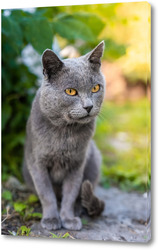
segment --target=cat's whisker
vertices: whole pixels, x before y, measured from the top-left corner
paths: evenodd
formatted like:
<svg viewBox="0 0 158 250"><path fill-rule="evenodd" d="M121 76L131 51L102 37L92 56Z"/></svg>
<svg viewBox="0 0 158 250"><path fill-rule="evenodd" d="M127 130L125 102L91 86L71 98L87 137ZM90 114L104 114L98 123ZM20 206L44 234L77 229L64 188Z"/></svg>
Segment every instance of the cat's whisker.
<svg viewBox="0 0 158 250"><path fill-rule="evenodd" d="M105 121L106 117L100 112L98 115L99 118L103 121Z"/></svg>
<svg viewBox="0 0 158 250"><path fill-rule="evenodd" d="M105 111L105 109L101 109L99 114L101 114L105 119L108 118L108 115Z"/></svg>
<svg viewBox="0 0 158 250"><path fill-rule="evenodd" d="M103 122L104 121L102 117L98 116L99 117L97 118Z"/></svg>

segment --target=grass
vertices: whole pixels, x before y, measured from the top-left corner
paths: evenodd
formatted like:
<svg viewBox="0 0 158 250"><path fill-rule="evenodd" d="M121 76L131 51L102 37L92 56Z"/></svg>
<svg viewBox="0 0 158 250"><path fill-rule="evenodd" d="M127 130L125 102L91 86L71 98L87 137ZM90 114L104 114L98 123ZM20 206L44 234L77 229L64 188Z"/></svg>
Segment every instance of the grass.
<svg viewBox="0 0 158 250"><path fill-rule="evenodd" d="M119 186L122 189L128 191L135 190L144 192L150 185L150 134L150 104L147 99L143 99L136 102L127 102L123 104L118 104L109 102L105 102L101 111L101 113L97 121L96 133L94 138L96 142L102 153L103 162L101 170L102 174L101 182L103 186L107 188L113 185Z"/></svg>
<svg viewBox="0 0 158 250"><path fill-rule="evenodd" d="M20 227L19 227L17 231L18 232L8 230L9 234L13 235L14 236L29 236L31 231L31 228L29 228L24 225Z"/></svg>
<svg viewBox="0 0 158 250"><path fill-rule="evenodd" d="M71 239L76 239L67 232L65 234L61 234L57 235L51 232L50 233L52 237L52 238L61 239L61 238L64 239L68 239L66 238Z"/></svg>

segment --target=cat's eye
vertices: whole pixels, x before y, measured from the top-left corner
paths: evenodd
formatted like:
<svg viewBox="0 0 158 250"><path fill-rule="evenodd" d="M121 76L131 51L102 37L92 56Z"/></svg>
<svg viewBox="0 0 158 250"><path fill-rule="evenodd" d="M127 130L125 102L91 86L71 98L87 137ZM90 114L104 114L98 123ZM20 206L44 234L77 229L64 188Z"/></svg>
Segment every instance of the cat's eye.
<svg viewBox="0 0 158 250"><path fill-rule="evenodd" d="M69 88L65 90L66 94L73 96L77 95L77 91L76 90L72 88Z"/></svg>
<svg viewBox="0 0 158 250"><path fill-rule="evenodd" d="M100 87L100 85L98 84L96 85L92 88L92 92L95 93L99 91Z"/></svg>

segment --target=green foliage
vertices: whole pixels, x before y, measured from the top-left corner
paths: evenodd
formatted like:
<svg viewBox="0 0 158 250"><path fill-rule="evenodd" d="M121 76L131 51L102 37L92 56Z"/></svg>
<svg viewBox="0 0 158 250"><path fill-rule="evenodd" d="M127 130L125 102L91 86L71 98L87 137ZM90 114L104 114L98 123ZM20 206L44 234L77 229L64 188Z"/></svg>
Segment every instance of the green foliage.
<svg viewBox="0 0 158 250"><path fill-rule="evenodd" d="M64 14L60 15L56 17L54 22L53 23L53 27L56 33L57 33L61 36L69 40L73 40L80 39L87 41L94 41L95 39L95 37L92 32L91 29L89 29L88 25L80 20L78 20L75 16Z"/></svg>
<svg viewBox="0 0 158 250"><path fill-rule="evenodd" d="M13 52L13 50L18 54L22 45L22 33L20 28L17 22L10 16L7 17L2 15L2 31L4 42L6 41L9 44L6 44L3 45L7 47L7 45L8 45L8 49L9 49L8 54Z"/></svg>
<svg viewBox="0 0 158 250"><path fill-rule="evenodd" d="M101 115L97 122L97 127L95 137L97 143L102 152L103 161L102 168L102 182L103 186L107 188L113 185L119 185L121 189L130 191L134 189L141 191L146 191L150 186L150 177L151 173L150 164L150 106L149 100L145 99L134 103L129 102L121 105L108 102L105 104L101 112Z"/></svg>
<svg viewBox="0 0 158 250"><path fill-rule="evenodd" d="M11 198L12 203L11 203L14 208L14 209L19 215L23 221L36 220L40 220L42 217L42 213L38 212L36 212L36 208L32 205L35 205L36 202L38 202L38 200L37 196L31 194L27 199L23 201L21 200L17 202L12 201L12 199ZM4 198L3 196L1 197L5 199L9 197L5 194ZM10 200L10 197L9 198Z"/></svg>
<svg viewBox="0 0 158 250"><path fill-rule="evenodd" d="M85 13L78 13L70 14L62 13L58 15L54 19L53 23L53 27L56 32L57 33L63 37L69 40L74 40L78 39L90 42L94 42L95 43L97 37L103 28L105 24L103 23L99 17L93 14Z"/></svg>
<svg viewBox="0 0 158 250"><path fill-rule="evenodd" d="M106 46L105 55L104 55L107 60L112 61L110 60L115 60L122 56L126 53L126 46L124 45L120 45L115 42L114 41L110 39L106 39L105 42Z"/></svg>
<svg viewBox="0 0 158 250"><path fill-rule="evenodd" d="M26 204L25 204L21 202L15 202L14 205L14 209L15 211L20 213L24 211L26 208L27 207Z"/></svg>
<svg viewBox="0 0 158 250"><path fill-rule="evenodd" d="M50 233L52 236L52 238L56 238L58 239L65 238L63 239L68 238L70 237L70 234L68 232L63 235L61 234L57 235L51 232Z"/></svg>
<svg viewBox="0 0 158 250"><path fill-rule="evenodd" d="M38 212L33 212L34 208L33 210L33 206L32 208L31 205L30 206L25 212L25 214L23 214L23 218L25 221L32 220L33 219L38 220L42 218L42 213Z"/></svg>
<svg viewBox="0 0 158 250"><path fill-rule="evenodd" d="M41 53L47 48L51 48L52 46L53 36L53 32L50 21L49 23L46 17L40 17L32 16L34 17L24 20L23 24L25 37L26 41L31 44L37 51L37 52Z"/></svg>
<svg viewBox="0 0 158 250"><path fill-rule="evenodd" d="M32 194L28 197L27 204L31 204L35 203L39 200L37 196L33 194Z"/></svg>
<svg viewBox="0 0 158 250"><path fill-rule="evenodd" d="M38 212L30 214L30 217L40 219L42 219L42 213L36 213Z"/></svg>
<svg viewBox="0 0 158 250"><path fill-rule="evenodd" d="M74 17L81 22L85 23L88 26L86 27L91 27L91 31L94 39L95 41L97 36L98 37L101 32L106 25L105 21L104 23L103 21L100 17L95 14L83 12L76 12L75 14L74 12Z"/></svg>
<svg viewBox="0 0 158 250"><path fill-rule="evenodd" d="M37 196L33 194L30 194L28 198L24 200L20 200L16 202L13 201L12 203L15 211L20 215L24 222L25 221L31 220L33 219L38 220L42 218L42 213L38 212L37 213L35 208L36 202L37 204L39 200Z"/></svg>
<svg viewBox="0 0 158 250"><path fill-rule="evenodd" d="M38 200L36 196L32 195L30 195L28 199L26 201L22 201L14 202L13 205L15 211L20 215L24 222L25 221L31 220L33 219L38 220L42 218L42 213L38 212L35 212L35 210L33 206L33 204L37 202Z"/></svg>
<svg viewBox="0 0 158 250"><path fill-rule="evenodd" d="M30 232L31 232L31 228L29 228L25 226L21 226L17 231L17 235L20 236L29 236Z"/></svg>
<svg viewBox="0 0 158 250"><path fill-rule="evenodd" d="M5 190L4 192L3 190L2 197L3 199L9 201L13 200L12 199L12 194L9 190Z"/></svg>
<svg viewBox="0 0 158 250"><path fill-rule="evenodd" d="M2 144L3 150L2 154L3 168L3 175L6 179L7 174L11 173L15 175L19 178L21 178L21 173L19 170L22 160L24 140L25 140L25 129L27 118L29 114L29 109L33 97L33 93L28 94L33 85L31 84L37 80L36 76L29 72L28 68L25 65L18 61L18 56L20 56L20 51L22 51L24 42L14 43L18 38L20 42L23 33L21 28L21 34L19 31L20 27L13 18L13 17L9 15L7 23L6 20L6 16L2 21L2 28L3 26L2 35L2 102ZM9 35L5 33L8 28L8 22L10 26L11 25L18 26L18 32L16 33L16 27L10 27ZM16 35L16 39L14 39L14 35L12 35L12 31Z"/></svg>

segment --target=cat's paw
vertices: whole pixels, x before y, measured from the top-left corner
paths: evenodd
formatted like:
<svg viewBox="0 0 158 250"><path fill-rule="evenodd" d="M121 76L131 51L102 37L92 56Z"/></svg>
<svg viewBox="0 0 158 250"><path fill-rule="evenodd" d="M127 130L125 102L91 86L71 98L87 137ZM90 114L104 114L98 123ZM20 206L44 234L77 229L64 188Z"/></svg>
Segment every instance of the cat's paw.
<svg viewBox="0 0 158 250"><path fill-rule="evenodd" d="M78 217L75 217L71 218L72 219L68 218L62 219L62 225L65 229L72 230L81 230L82 226L82 223L80 218Z"/></svg>
<svg viewBox="0 0 158 250"><path fill-rule="evenodd" d="M41 221L41 225L44 229L51 230L56 230L61 228L61 222L60 218L56 217L52 217L54 218L43 218Z"/></svg>

